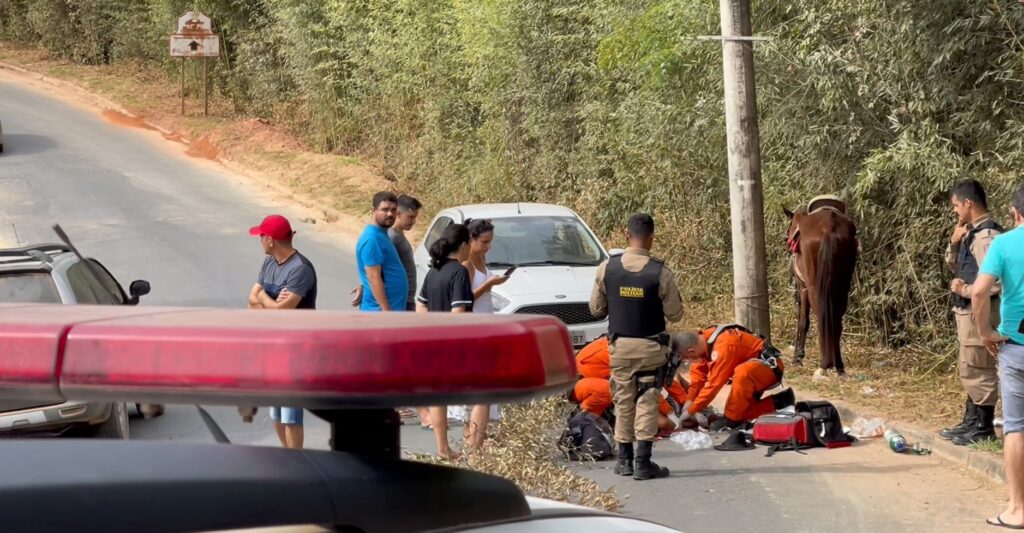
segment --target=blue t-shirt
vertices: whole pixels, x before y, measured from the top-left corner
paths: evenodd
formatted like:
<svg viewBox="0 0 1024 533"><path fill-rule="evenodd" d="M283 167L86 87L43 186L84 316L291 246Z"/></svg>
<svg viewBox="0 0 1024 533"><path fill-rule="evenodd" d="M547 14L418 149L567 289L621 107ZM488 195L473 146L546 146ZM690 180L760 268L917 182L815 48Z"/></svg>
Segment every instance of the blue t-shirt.
<svg viewBox="0 0 1024 533"><path fill-rule="evenodd" d="M980 273L996 277L1002 284L1000 308L1001 320L998 333L1024 345L1024 334L1017 332L1024 317L1024 229L1019 227L995 237L980 268Z"/></svg>
<svg viewBox="0 0 1024 533"><path fill-rule="evenodd" d="M388 235L387 229L374 224L368 224L361 234L356 246L356 257L358 271L363 289L363 295L360 307L361 311L380 311L381 307L373 293L366 272L366 267L380 266L389 305L392 311L405 311L408 294L408 282L405 269L397 252Z"/></svg>
<svg viewBox="0 0 1024 533"><path fill-rule="evenodd" d="M286 288L301 299L296 309L315 309L317 294L317 277L314 267L308 259L297 251L284 262L279 264L273 256L267 256L258 276L257 282L272 299L276 299L282 290Z"/></svg>

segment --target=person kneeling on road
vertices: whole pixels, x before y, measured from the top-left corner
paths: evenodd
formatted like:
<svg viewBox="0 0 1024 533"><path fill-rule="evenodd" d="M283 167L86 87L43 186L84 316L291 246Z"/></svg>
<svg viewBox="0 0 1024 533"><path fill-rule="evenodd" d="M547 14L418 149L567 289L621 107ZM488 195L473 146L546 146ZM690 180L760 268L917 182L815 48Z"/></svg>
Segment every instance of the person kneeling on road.
<svg viewBox="0 0 1024 533"><path fill-rule="evenodd" d="M594 414L599 417L608 418L608 412L613 403L609 378L581 377L568 395L569 401L579 405L580 409ZM677 424L680 420L682 406L687 398L687 382L678 375L673 383L663 391L658 410L658 428L661 433L671 433L678 428Z"/></svg>
<svg viewBox="0 0 1024 533"><path fill-rule="evenodd" d="M765 392L780 385L783 375L783 366L780 353L762 338L737 325L711 326L697 334L688 332L676 334L673 340L674 345L683 358L692 361L690 371L691 383L687 400L684 406L683 420L694 417L711 403L728 381L732 378L732 387L726 402L724 416L711 426L712 430L737 429L760 416L794 404L795 396L791 387L770 397L762 397Z"/></svg>
<svg viewBox="0 0 1024 533"><path fill-rule="evenodd" d="M609 380L599 378L585 377L578 380L576 384L569 394L568 398L570 402L578 404L581 410L589 412L599 417L603 417L613 403Z"/></svg>
<svg viewBox="0 0 1024 533"><path fill-rule="evenodd" d="M581 409L601 416L613 404L609 381L611 377L609 343L606 336L602 336L580 349L576 356L577 366L580 378L569 397L570 401L580 405ZM681 427L682 407L686 401L689 384L681 375L677 374L673 382L662 390L658 411L657 424L659 435L670 434Z"/></svg>

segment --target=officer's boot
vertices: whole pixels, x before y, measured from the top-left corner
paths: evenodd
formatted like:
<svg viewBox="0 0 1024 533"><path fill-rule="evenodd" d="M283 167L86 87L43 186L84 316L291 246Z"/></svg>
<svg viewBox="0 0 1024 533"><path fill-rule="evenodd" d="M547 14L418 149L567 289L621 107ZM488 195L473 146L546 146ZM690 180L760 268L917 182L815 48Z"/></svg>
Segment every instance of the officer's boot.
<svg viewBox="0 0 1024 533"><path fill-rule="evenodd" d="M963 446L996 438L993 425L995 410L995 405L977 405L977 422L972 430L966 433L952 437L952 443Z"/></svg>
<svg viewBox="0 0 1024 533"><path fill-rule="evenodd" d="M962 420L958 425L940 430L939 436L948 440L952 440L955 436L967 433L973 429L977 422L977 407L969 397L965 403L965 408Z"/></svg>
<svg viewBox="0 0 1024 533"><path fill-rule="evenodd" d="M771 397L775 408L777 411L795 404L795 394L792 388L788 388L772 396Z"/></svg>
<svg viewBox="0 0 1024 533"><path fill-rule="evenodd" d="M637 446L635 472L633 476L634 480L646 480L660 478L664 478L669 476L669 469L658 465L652 462L651 459L653 448L653 441L638 441Z"/></svg>
<svg viewBox="0 0 1024 533"><path fill-rule="evenodd" d="M619 443L619 447L618 462L614 470L615 474L622 476L634 476L634 450L633 443Z"/></svg>

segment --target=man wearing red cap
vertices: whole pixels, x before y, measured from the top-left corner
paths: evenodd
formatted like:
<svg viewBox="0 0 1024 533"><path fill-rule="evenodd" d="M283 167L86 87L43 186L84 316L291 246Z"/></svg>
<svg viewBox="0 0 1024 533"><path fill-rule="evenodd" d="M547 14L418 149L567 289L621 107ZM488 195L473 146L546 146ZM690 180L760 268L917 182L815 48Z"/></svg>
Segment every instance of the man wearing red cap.
<svg viewBox="0 0 1024 533"><path fill-rule="evenodd" d="M260 225L250 229L250 235L259 236L266 258L260 271L258 279L250 294L248 303L250 309L316 309L317 277L313 265L292 246L292 238L294 234L287 218L279 215L269 215ZM274 407L271 412L277 434L283 446L300 450L303 446L303 412L302 408Z"/></svg>

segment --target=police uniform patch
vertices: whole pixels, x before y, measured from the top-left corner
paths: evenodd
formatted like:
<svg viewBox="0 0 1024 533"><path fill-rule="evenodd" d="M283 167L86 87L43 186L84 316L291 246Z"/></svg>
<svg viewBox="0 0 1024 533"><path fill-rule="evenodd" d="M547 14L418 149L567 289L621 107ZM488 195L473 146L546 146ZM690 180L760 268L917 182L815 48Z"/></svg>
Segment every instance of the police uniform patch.
<svg viewBox="0 0 1024 533"><path fill-rule="evenodd" d="M644 298L644 289L641 287L621 286L619 290L619 296L625 298Z"/></svg>

